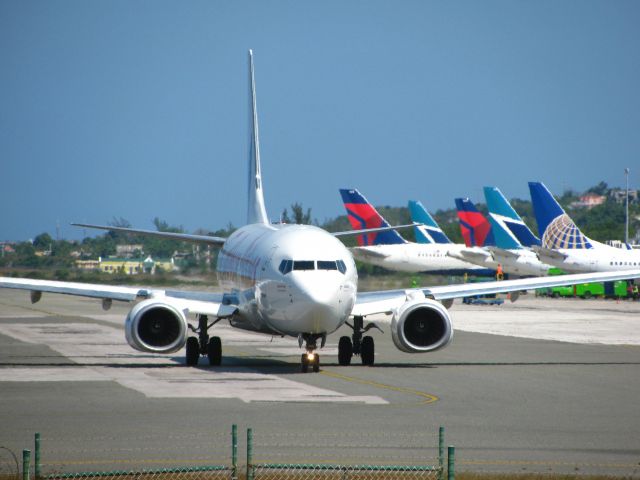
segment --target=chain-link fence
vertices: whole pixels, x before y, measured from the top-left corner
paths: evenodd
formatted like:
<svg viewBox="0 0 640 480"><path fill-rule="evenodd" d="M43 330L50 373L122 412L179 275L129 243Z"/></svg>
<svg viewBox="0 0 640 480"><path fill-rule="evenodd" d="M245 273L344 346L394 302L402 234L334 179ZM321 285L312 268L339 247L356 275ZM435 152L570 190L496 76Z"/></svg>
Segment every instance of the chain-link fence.
<svg viewBox="0 0 640 480"><path fill-rule="evenodd" d="M103 435L99 432L81 437L58 437L51 434L42 434L41 448L34 451L33 466L40 469L37 473L43 476L54 474L69 474L81 472L103 471L155 470L173 469L179 466L204 467L230 464L232 439L230 432L202 429L198 431L154 431L146 433L136 432L121 435Z"/></svg>
<svg viewBox="0 0 640 480"><path fill-rule="evenodd" d="M189 467L169 469L129 471L97 472L88 472L72 474L54 474L43 477L38 477L44 480L207 480L236 479L237 475L233 468L225 466L212 466L208 467Z"/></svg>
<svg viewBox="0 0 640 480"><path fill-rule="evenodd" d="M354 479L361 480L429 479L436 480L441 477L441 468L437 466L409 466L387 465L383 466L363 465L340 465L270 464L251 465L251 469L247 475L247 479L264 480L299 480L350 480Z"/></svg>
<svg viewBox="0 0 640 480"><path fill-rule="evenodd" d="M20 466L18 458L14 452L8 448L0 445L0 480L19 480L20 470Z"/></svg>
<svg viewBox="0 0 640 480"><path fill-rule="evenodd" d="M348 439L349 434L320 437L309 434L265 434L266 438L254 439L253 430L247 429L247 480L268 480L291 479L312 480L389 479L420 479L443 480L445 471L444 442L444 429L442 426L437 437L420 434L403 436L404 442L392 443L388 435L376 439L374 434L360 435ZM294 458L313 457L317 460L325 458L325 462L309 463L273 463L266 460L276 458ZM448 460L449 475L453 476L453 458L451 453ZM339 463L326 462L326 459L335 460L339 458L343 460ZM368 461L363 461L363 457L368 457Z"/></svg>
<svg viewBox="0 0 640 480"><path fill-rule="evenodd" d="M440 427L438 437L421 433L403 435L402 440L382 434L378 439L374 433L356 435L351 433L321 436L286 433L264 433L254 445L253 429L247 429L246 446L246 462L240 467L238 461L238 428L233 424L230 449L227 442L227 457L217 465L212 462L206 465L197 466L70 472L69 467L89 464L90 460L43 461L43 452L52 452L45 447L41 450L40 434L36 434L33 463L30 450L23 450L22 480L138 480L212 480L223 479L240 480L347 479L419 479L442 480L454 477L452 446L445 465L444 442L444 428ZM18 474L11 478L3 476L0 480L20 480ZM96 462L107 461L108 450L104 459ZM138 457L138 462L144 462L142 458ZM286 459L287 463L278 459Z"/></svg>

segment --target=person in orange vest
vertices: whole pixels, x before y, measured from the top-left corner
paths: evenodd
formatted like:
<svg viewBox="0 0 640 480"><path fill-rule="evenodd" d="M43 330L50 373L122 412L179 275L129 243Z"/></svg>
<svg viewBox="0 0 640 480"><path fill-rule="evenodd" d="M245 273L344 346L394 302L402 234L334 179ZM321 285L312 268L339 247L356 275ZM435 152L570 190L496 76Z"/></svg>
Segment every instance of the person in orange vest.
<svg viewBox="0 0 640 480"><path fill-rule="evenodd" d="M499 280L503 280L504 276L503 270L501 264L498 264L496 272L496 279Z"/></svg>

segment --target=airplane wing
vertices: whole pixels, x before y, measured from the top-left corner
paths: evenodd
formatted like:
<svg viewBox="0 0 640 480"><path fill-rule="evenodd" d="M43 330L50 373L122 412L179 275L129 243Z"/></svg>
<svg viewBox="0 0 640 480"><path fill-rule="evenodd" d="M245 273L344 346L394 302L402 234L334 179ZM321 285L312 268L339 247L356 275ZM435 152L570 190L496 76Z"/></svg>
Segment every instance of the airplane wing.
<svg viewBox="0 0 640 480"><path fill-rule="evenodd" d="M557 261L564 261L568 256L556 250L546 248L538 246L531 246L532 249L537 255L542 262L544 258Z"/></svg>
<svg viewBox="0 0 640 480"><path fill-rule="evenodd" d="M487 248L492 254L495 261L508 260L512 259L516 259L521 256L516 252L497 247L489 246L485 248Z"/></svg>
<svg viewBox="0 0 640 480"><path fill-rule="evenodd" d="M467 261L473 263L478 263L483 264L487 260L492 260L492 254L486 250L482 249L477 249L469 248L467 249L462 249L458 252L448 252L447 255L460 260Z"/></svg>
<svg viewBox="0 0 640 480"><path fill-rule="evenodd" d="M203 243L218 246L222 246L227 239L223 237L219 237L203 235L198 235L170 232L165 232L149 230L110 226L76 223L70 225L81 227L119 232L152 236L168 239L197 243ZM386 231L398 229L412 228L423 224L418 223L412 223L412 224L384 227L336 232L329 232L336 237L349 236Z"/></svg>
<svg viewBox="0 0 640 480"><path fill-rule="evenodd" d="M448 285L416 289L396 290L358 293L355 306L352 312L352 316L364 316L381 313L390 314L407 300L412 292L419 290L428 298L439 300L445 300L487 294L506 293L548 287L571 285L590 282L603 282L636 278L640 278L640 270L619 271L566 275L548 277L538 277L521 279Z"/></svg>
<svg viewBox="0 0 640 480"><path fill-rule="evenodd" d="M412 224L393 226L363 229L343 231L339 232L328 232L337 237L345 236L349 236L370 233L380 232L393 230L398 229L412 228L418 226L424 225L420 223L412 223Z"/></svg>
<svg viewBox="0 0 640 480"><path fill-rule="evenodd" d="M380 259L388 257L389 255L378 251L369 249L365 247L350 247L349 250L358 258L380 258Z"/></svg>
<svg viewBox="0 0 640 480"><path fill-rule="evenodd" d="M218 246L223 245L227 238L204 235L197 235L169 232L165 232L149 230L97 225L89 224L73 223L70 225L81 227L96 229L113 231L159 237L167 239L183 241L195 243L203 243Z"/></svg>
<svg viewBox="0 0 640 480"><path fill-rule="evenodd" d="M229 305L224 300L224 294L220 293L151 289L139 287L129 287L56 281L0 277L0 288L30 290L32 303L39 301L43 292L96 298L108 301L112 300L123 301L134 301L152 298L171 297L180 308L187 313L204 314L223 317L232 315L236 310L235 305Z"/></svg>

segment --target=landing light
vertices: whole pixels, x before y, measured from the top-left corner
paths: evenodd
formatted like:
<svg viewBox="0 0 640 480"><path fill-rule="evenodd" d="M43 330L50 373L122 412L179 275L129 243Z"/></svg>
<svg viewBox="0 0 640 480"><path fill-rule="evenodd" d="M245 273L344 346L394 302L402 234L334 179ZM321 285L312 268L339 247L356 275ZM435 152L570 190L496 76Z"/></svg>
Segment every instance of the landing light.
<svg viewBox="0 0 640 480"><path fill-rule="evenodd" d="M314 362L315 358L315 354L311 352L307 353L307 360L310 362Z"/></svg>

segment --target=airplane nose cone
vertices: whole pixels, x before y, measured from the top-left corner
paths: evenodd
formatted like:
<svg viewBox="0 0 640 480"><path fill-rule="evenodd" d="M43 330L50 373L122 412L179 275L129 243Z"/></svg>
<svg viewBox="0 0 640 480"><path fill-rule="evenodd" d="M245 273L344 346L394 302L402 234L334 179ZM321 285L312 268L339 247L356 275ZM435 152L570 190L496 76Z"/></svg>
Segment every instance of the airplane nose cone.
<svg viewBox="0 0 640 480"><path fill-rule="evenodd" d="M339 282L333 281L324 281L301 279L296 284L301 303L304 305L304 310L301 314L300 319L309 333L319 333L330 332L336 329L338 325L342 320L342 310L341 287Z"/></svg>

